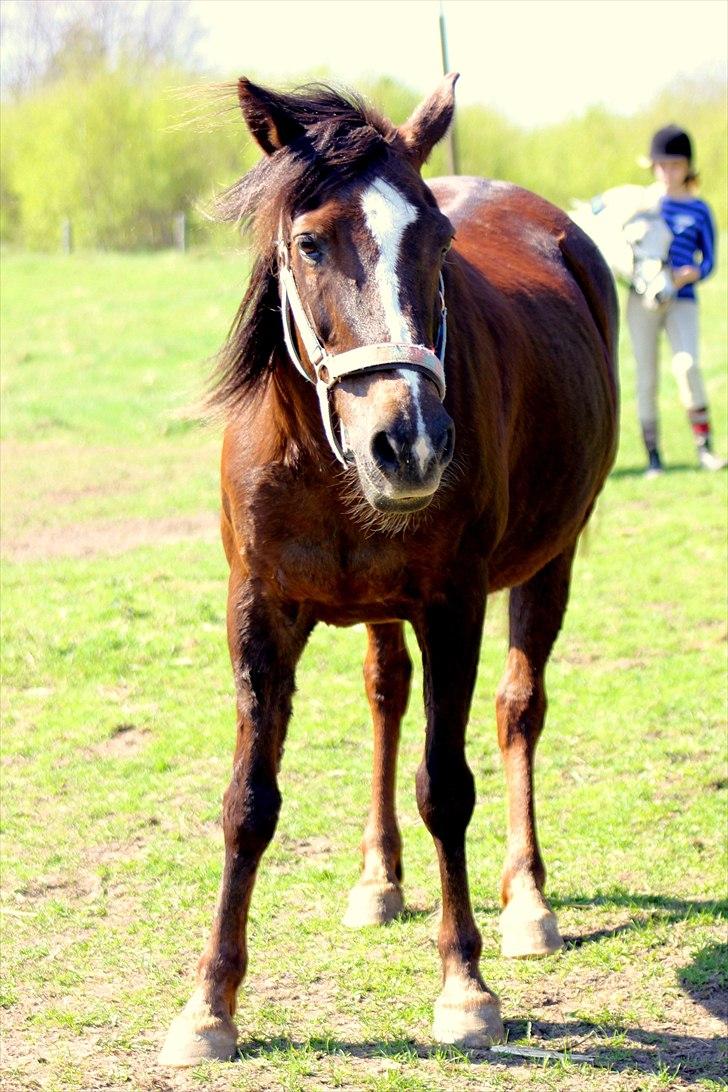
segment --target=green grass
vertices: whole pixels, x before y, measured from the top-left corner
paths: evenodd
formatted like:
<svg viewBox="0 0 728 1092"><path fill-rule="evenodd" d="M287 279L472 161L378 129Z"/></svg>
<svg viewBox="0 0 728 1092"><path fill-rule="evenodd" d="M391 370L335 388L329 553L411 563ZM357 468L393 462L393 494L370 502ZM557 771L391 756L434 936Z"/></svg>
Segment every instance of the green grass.
<svg viewBox="0 0 728 1092"><path fill-rule="evenodd" d="M213 352L233 315L245 276L244 257L77 255L68 259L9 254L3 257L3 581L2 884L4 919L2 962L3 1087L63 1089L603 1089L718 1088L726 1071L719 1052L720 1000L725 987L725 476L694 471L691 439L667 368L661 389L666 454L672 472L645 483L633 408L630 353L623 346L623 431L619 458L577 562L571 606L548 673L550 707L537 770L541 842L549 871L548 890L569 943L562 954L546 962L506 962L497 953L497 889L504 847L504 790L494 730L493 693L505 662L505 597L492 601L468 739L479 799L468 837L473 901L484 939L483 974L500 996L511 1042L596 1056L594 1066L568 1060L547 1063L440 1048L428 1036L440 972L433 940L438 888L433 846L417 815L412 782L423 742L419 670L404 727L398 792L409 914L383 931L347 932L338 924L355 874L368 794L370 734L360 672L364 632L318 627L304 656L281 778L284 803L277 836L263 862L252 908L249 975L239 1009L241 1061L171 1077L153 1064L167 1024L185 1000L210 920L222 863L220 800L229 775L233 722L232 686L224 639L226 565L219 544L192 536L175 543L156 533L162 521L215 516L219 436L179 412L197 399ZM703 288L704 362L720 451L726 451L725 275ZM109 557L110 533L118 546L133 521L149 526L149 540Z"/></svg>

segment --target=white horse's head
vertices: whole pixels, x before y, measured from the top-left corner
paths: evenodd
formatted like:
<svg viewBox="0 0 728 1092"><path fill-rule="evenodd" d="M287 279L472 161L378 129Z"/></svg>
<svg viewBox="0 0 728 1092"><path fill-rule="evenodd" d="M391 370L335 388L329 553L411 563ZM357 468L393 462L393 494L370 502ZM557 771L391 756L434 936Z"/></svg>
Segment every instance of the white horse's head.
<svg viewBox="0 0 728 1092"><path fill-rule="evenodd" d="M630 285L649 309L657 309L674 295L675 290L667 260L673 236L659 211L659 192L652 186L625 185L612 188L590 202L578 202L570 214L572 218L596 243L616 278Z"/></svg>

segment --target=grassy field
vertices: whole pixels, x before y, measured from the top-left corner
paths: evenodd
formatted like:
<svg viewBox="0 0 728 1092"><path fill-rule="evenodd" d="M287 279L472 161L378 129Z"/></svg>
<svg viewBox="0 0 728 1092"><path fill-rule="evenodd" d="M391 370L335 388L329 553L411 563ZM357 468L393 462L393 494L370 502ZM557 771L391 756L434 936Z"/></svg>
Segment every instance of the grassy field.
<svg viewBox="0 0 728 1092"><path fill-rule="evenodd" d="M646 483L634 418L631 354L622 350L624 401L621 453L577 562L572 603L548 673L550 708L537 768L541 840L549 872L548 891L568 941L565 951L546 962L507 962L498 956L497 889L504 848L504 791L494 727L493 694L505 659L506 599L491 602L468 741L479 800L468 837L473 900L484 940L483 974L500 995L510 1043L588 1054L594 1062L551 1062L439 1048L428 1034L440 973L434 938L438 891L434 849L416 811L413 782L423 740L419 673L404 728L399 788L408 914L387 929L348 933L339 924L354 879L368 795L370 735L360 671L363 631L317 629L303 661L281 779L284 803L277 836L264 860L252 907L250 971L240 1003L241 1059L180 1074L158 1070L154 1061L169 1022L186 999L210 919L222 863L220 800L228 779L233 733L232 685L224 638L226 564L216 534L218 435L199 426L191 410L242 291L245 259L199 255L3 257L3 576L2 1087L6 1089L367 1089L390 1092L481 1089L631 1090L723 1086L726 967L725 847L726 477L695 471L691 441L667 366L662 395L667 475ZM704 360L720 451L726 451L725 272L704 287Z"/></svg>

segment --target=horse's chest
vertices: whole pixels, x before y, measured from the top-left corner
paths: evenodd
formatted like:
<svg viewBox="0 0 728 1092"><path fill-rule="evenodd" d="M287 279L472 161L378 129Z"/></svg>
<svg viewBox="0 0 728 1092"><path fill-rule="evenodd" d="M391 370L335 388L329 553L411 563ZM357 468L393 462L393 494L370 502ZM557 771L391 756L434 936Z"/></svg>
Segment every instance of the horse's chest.
<svg viewBox="0 0 728 1092"><path fill-rule="evenodd" d="M252 572L274 588L286 599L316 603L329 608L340 605L347 609L373 602L399 601L403 595L407 568L400 544L377 536L373 540L351 526L327 491L281 484L280 488L271 488L270 484L256 491L249 500L244 538L246 561Z"/></svg>
<svg viewBox="0 0 728 1092"><path fill-rule="evenodd" d="M325 539L321 536L301 534L281 542L269 568L269 576L285 596L298 600L312 601L331 607L338 605L351 608L377 601L400 600L402 592L403 568L390 551L376 552L369 546L357 546L340 539Z"/></svg>

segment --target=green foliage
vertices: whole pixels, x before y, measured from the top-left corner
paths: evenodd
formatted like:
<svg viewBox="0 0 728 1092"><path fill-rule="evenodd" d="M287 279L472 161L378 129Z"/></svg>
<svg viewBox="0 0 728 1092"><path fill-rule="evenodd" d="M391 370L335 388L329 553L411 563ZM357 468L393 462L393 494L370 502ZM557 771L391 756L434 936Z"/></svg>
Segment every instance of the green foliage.
<svg viewBox="0 0 728 1092"><path fill-rule="evenodd" d="M222 125L206 133L199 124L180 124L181 102L169 89L184 82L183 74L170 72L151 75L143 85L121 69L111 72L99 67L89 75L70 74L3 111L2 154L2 188L10 199L3 225L3 236L35 248L56 248L63 218L70 217L77 246L124 249L166 246L172 242L173 215L181 211L190 212L216 181L215 166L225 165L224 175L230 178L244 165L242 129ZM199 233L199 215L194 224Z"/></svg>
<svg viewBox="0 0 728 1092"><path fill-rule="evenodd" d="M111 71L103 60L85 70L78 57L61 68L56 78L3 109L0 157L0 237L32 248L57 249L63 219L71 219L76 246L136 250L171 245L174 213L184 211L189 214L192 241L233 241L234 232L213 228L196 209L215 189L227 185L252 165L259 153L245 134L232 88L223 90L214 100L202 86L182 97L177 90L190 79L180 69L150 69L141 81L138 67L121 64ZM725 85L717 79L699 83L677 82L647 108L625 119L597 106L561 123L538 130L521 129L487 106L464 106L456 114L461 173L506 179L524 185L567 209L574 198L586 198L615 184L648 181L648 174L635 161L648 148L651 131L670 120L680 121L694 134L704 196L713 205L719 225L728 223L725 156ZM363 87L364 94L395 121L402 122L418 102L418 94L389 77ZM430 176L449 172L445 144L436 149L425 172ZM326 78L320 71L307 78Z"/></svg>

